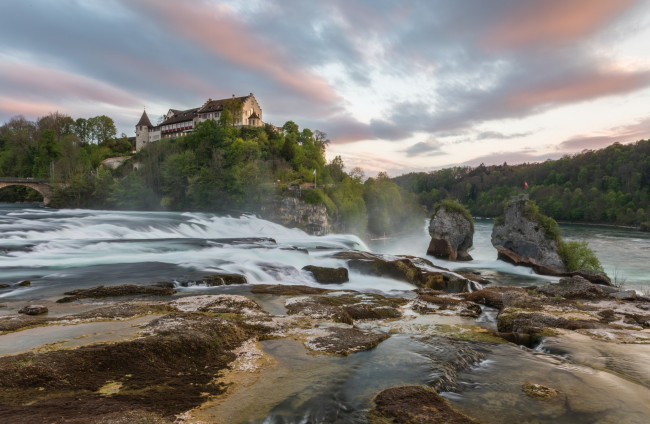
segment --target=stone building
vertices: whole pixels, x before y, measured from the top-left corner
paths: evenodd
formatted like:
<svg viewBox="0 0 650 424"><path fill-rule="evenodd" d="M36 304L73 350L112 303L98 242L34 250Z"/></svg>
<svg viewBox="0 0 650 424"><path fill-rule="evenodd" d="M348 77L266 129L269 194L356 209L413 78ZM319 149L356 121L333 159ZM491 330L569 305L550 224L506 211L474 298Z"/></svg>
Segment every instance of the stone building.
<svg viewBox="0 0 650 424"><path fill-rule="evenodd" d="M158 141L163 138L173 138L193 131L198 123L208 120L218 120L224 108L234 109L238 111L233 118L233 125L238 126L262 126L262 110L254 96L251 92L248 96L230 98L217 100L209 99L200 107L187 110L180 110L170 109L163 117L163 121L157 126L152 125L145 110L136 126L136 150L138 151L147 144Z"/></svg>

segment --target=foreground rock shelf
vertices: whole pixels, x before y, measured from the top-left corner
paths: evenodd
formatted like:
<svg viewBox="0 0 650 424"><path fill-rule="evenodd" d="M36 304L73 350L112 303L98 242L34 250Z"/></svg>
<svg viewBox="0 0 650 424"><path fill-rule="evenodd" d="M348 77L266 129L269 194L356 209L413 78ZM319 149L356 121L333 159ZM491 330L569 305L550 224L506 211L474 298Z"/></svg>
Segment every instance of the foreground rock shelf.
<svg viewBox="0 0 650 424"><path fill-rule="evenodd" d="M577 276L539 287L490 287L469 293L451 293L424 285L407 297L388 297L380 294L302 286L272 285L242 285L242 292L282 300L287 314L272 315L248 296L227 294L161 297L159 290L135 289L129 292L157 296L151 300L103 298L100 304L77 299L64 304L51 303L49 315L26 315L16 313L23 305L10 305L16 312L0 317L0 337L20 338L22 330L53 326L76 326L96 322L118 322L151 316L126 338L66 348L64 343L53 343L22 353L0 357L0 419L9 422L49 422L63 419L67 422L201 422L208 405L217 405L237 393L241 384L256 385L256 374L275 362L257 346L259 340L296 340L314 355L331 355L346 360L398 336L420 344L429 356L430 378L425 386L406 380L399 387L376 389L374 403L367 399L367 422L481 422L482 416L463 415L435 392L459 391L458 377L502 346L533 346L546 340L558 340L557 347L568 334L574 333L602 343L650 344L650 299L611 288L595 285ZM355 253L345 258L363 263L362 267L419 281L429 278L417 258L380 259L374 255ZM571 396L546 385L522 381L518 396L539 402ZM484 320L487 311L498 311L496 326ZM61 313L72 306L83 309L70 315ZM468 281L449 272L449 281ZM87 291L76 291L74 295L97 293L97 288ZM644 385L648 383L644 377L630 377ZM212 407L212 413L219 417L219 407ZM109 294L122 293L122 289L112 289Z"/></svg>

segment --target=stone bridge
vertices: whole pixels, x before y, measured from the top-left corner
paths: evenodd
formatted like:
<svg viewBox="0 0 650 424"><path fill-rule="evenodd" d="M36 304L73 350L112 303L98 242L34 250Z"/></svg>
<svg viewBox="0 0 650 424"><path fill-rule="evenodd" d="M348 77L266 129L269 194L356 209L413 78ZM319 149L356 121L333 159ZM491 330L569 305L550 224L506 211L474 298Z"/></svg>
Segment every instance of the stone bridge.
<svg viewBox="0 0 650 424"><path fill-rule="evenodd" d="M47 206L50 202L54 193L52 186L47 179L29 178L0 177L0 189L11 186L25 186L33 189L39 192L43 197L43 203Z"/></svg>

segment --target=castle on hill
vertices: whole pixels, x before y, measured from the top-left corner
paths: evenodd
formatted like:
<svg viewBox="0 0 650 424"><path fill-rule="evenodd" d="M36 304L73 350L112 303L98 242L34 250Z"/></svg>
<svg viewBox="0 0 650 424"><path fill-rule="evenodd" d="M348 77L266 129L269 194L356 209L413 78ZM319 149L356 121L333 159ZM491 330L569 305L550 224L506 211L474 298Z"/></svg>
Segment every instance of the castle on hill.
<svg viewBox="0 0 650 424"><path fill-rule="evenodd" d="M240 111L233 116L233 124L237 126L262 126L262 110L254 96L252 92L247 96L230 98L217 100L209 99L200 107L187 110L180 110L170 109L163 117L163 121L157 126L152 125L145 110L136 126L136 152L147 144L158 141L163 138L173 138L193 131L198 123L208 120L218 120L222 112L230 103L235 104Z"/></svg>

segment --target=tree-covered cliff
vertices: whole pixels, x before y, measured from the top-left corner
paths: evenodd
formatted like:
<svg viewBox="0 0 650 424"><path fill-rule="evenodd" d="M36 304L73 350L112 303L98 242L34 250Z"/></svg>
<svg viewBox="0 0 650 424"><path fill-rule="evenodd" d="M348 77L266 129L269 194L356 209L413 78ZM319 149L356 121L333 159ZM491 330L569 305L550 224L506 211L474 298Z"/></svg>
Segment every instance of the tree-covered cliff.
<svg viewBox="0 0 650 424"><path fill-rule="evenodd" d="M624 145L618 143L597 151L586 151L582 153L540 163L516 165L479 166L475 168L457 167L426 173L412 173L392 179L400 186L418 195L419 201L429 209L436 203L446 198L455 198L468 207L474 216L495 217L503 212L505 202L513 195L526 191L538 205L541 211L559 221L629 225L648 228L650 219L650 140L641 140L635 143ZM523 188L526 181L529 188Z"/></svg>
<svg viewBox="0 0 650 424"><path fill-rule="evenodd" d="M287 122L280 131L269 125L262 127L234 127L229 113L224 112L219 121L208 120L198 125L194 132L182 137L162 140L148 145L115 170L101 165L102 159L130 154L132 147L126 138L103 137L102 129L113 122L100 117L80 120L56 113L32 122L17 117L0 127L0 176L49 178L55 186L54 206L69 207L160 210L183 210L225 212L257 212L265 201L276 196L298 196L306 202L324 204L335 224L335 230L366 235L393 234L422 226L424 213L413 195L402 190L383 173L364 182L361 170L346 172L340 156L328 164L325 159L325 150L329 141L324 133L300 128L292 121ZM38 194L23 187L10 187L0 191L0 201L38 200Z"/></svg>

